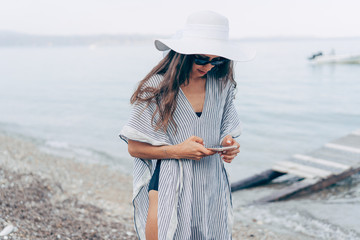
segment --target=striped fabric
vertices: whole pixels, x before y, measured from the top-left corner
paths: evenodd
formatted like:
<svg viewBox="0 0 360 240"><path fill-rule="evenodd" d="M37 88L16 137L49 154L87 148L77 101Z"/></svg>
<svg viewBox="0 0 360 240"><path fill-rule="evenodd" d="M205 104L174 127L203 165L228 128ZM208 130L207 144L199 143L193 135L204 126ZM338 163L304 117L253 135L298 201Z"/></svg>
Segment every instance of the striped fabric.
<svg viewBox="0 0 360 240"><path fill-rule="evenodd" d="M163 159L161 165L158 197L158 236L160 240L171 239L231 239L231 232L233 220L230 184L223 162L218 154L203 158L199 161L184 159L179 160L173 159ZM178 96L178 103L173 117L177 125L177 132L171 124L166 132L160 130L155 131L151 123L152 114L155 109L155 105L138 104L134 106L129 121L120 133L120 137L127 142L129 139L149 143L153 145L173 145L181 143L193 135L201 137L204 141L206 146L219 145L226 134L237 138L241 133L241 124L233 104L235 89L233 84L229 83L224 87L220 81L208 75L206 83L206 94L202 115L198 117L181 89ZM145 240L145 228L148 206L148 187L151 176L155 168L155 160L134 158L134 186L133 199L135 226L139 238ZM155 75L149 81L149 86L157 86L163 79L161 75Z"/></svg>

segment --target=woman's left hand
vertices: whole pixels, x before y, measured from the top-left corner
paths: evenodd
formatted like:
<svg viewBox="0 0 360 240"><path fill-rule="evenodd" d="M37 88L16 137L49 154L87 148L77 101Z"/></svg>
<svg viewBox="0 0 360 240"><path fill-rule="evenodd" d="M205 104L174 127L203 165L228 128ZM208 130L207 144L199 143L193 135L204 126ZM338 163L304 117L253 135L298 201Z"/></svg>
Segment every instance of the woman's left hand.
<svg viewBox="0 0 360 240"><path fill-rule="evenodd" d="M236 145L237 147L238 148L228 150L221 152L220 153L221 156L224 162L231 163L232 161L237 155L240 152L239 147L240 149L240 144L231 137L233 136L227 135L223 140L221 144L223 146L229 146Z"/></svg>

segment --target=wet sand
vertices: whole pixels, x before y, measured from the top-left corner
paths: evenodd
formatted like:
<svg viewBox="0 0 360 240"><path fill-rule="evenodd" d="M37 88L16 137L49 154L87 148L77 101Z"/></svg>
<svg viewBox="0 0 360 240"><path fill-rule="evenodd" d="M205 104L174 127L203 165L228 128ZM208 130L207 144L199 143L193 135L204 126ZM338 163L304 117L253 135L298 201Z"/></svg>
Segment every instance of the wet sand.
<svg viewBox="0 0 360 240"><path fill-rule="evenodd" d="M2 239L137 239L133 223L133 209L131 201L132 191L132 177L123 173L102 165L82 163L70 158L66 158L49 154L42 151L32 141L0 132L0 231L11 231ZM235 221L233 231L233 239L290 239L285 236L281 236L257 224L247 225Z"/></svg>

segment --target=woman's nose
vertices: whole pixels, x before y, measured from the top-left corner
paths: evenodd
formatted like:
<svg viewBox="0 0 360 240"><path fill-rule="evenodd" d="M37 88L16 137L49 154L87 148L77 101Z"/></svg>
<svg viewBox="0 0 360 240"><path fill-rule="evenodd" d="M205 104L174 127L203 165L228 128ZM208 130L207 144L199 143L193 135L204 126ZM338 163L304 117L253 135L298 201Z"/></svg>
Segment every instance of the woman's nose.
<svg viewBox="0 0 360 240"><path fill-rule="evenodd" d="M215 66L209 63L205 65L205 66L207 70L208 71L209 71Z"/></svg>

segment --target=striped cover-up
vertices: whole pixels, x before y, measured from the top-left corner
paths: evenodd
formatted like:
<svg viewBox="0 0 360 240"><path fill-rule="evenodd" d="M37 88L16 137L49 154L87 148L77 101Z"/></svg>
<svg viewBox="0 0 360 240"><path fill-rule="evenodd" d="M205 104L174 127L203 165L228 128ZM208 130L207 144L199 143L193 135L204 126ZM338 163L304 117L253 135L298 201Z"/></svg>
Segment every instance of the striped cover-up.
<svg viewBox="0 0 360 240"><path fill-rule="evenodd" d="M233 220L231 196L229 178L219 154L211 155L198 161L187 159L163 159L161 164L158 195L158 236L159 240L172 239L194 239L198 240L205 239L231 239L231 232ZM136 104L133 108L128 122L121 131L120 136L126 143L128 139L144 142L157 146L179 144L194 135L202 138L206 146L219 145L226 135L239 136L241 132L241 124L235 109L233 102L235 91L234 85L229 81L227 85L208 75L206 82L206 89L205 100L202 115L198 117L184 94L180 88L177 100L177 107L173 116L177 126L176 134L173 124L169 126L166 132L159 130L155 131L155 127L151 123L152 115L155 110L155 104L150 104L147 108L145 103ZM145 228L148 209L148 187L151 176L155 168L156 160L134 158L134 186L133 197L135 228L140 239L145 239ZM160 75L155 75L148 81L147 86L157 86L164 78Z"/></svg>

